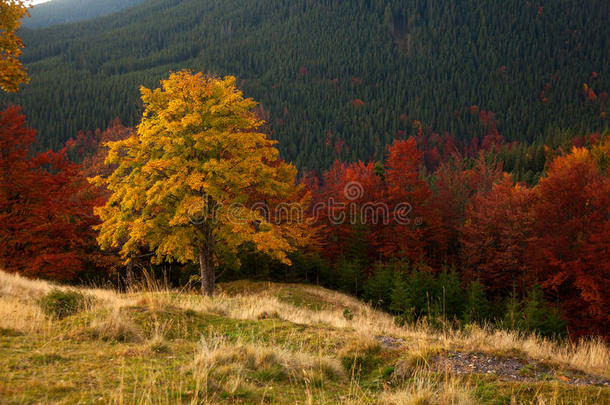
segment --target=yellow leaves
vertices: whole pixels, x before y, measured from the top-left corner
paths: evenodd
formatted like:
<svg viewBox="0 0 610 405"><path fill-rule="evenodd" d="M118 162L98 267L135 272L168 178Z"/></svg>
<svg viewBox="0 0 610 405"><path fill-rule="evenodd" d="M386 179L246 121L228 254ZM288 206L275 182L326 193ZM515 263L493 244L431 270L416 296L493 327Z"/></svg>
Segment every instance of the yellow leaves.
<svg viewBox="0 0 610 405"><path fill-rule="evenodd" d="M7 92L15 92L19 90L19 84L28 84L29 80L26 70L18 59L22 52L23 42L16 34L21 24L21 19L28 16L27 6L25 2L20 0L0 0L0 88Z"/></svg>
<svg viewBox="0 0 610 405"><path fill-rule="evenodd" d="M583 147L573 147L571 153L572 157L576 160L579 161L587 161L589 158L590 153L588 149Z"/></svg>
<svg viewBox="0 0 610 405"><path fill-rule="evenodd" d="M141 92L145 110L135 136L124 141L109 143L108 163L119 164L117 170L107 179L96 178L92 181L103 182L112 193L107 205L98 211L104 222L100 228L100 242L104 247L123 241L123 255L143 244L156 252L158 260L196 261L198 247L215 242L218 258L233 255L245 244L249 244L285 263L289 263L286 253L291 251L296 241L309 239L302 227L268 221L252 208L254 203L292 201L305 204L309 202L308 196L300 195L302 188L295 186L296 168L281 161L274 142L255 130L264 124L251 109L257 104L237 90L235 77L216 78L183 71L172 73L155 91L142 87Z"/></svg>
<svg viewBox="0 0 610 405"><path fill-rule="evenodd" d="M198 172L193 172L186 178L185 182L189 187L190 189L194 191L199 192L203 190L205 184L204 177Z"/></svg>

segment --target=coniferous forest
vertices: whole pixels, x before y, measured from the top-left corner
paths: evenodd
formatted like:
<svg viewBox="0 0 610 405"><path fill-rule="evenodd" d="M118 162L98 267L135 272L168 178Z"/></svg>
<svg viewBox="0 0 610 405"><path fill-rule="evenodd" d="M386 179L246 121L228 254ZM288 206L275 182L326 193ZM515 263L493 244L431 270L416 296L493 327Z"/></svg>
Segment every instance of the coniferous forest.
<svg viewBox="0 0 610 405"><path fill-rule="evenodd" d="M37 4L35 8L30 9L29 13L29 17L22 22L23 26L34 29L58 24L62 24L91 19L96 17L108 15L133 6L144 1L142 0L99 0L92 2L85 0L54 0L54 3L46 2Z"/></svg>
<svg viewBox="0 0 610 405"><path fill-rule="evenodd" d="M278 141L282 156L302 170L325 169L337 160L382 160L385 146L398 136L412 136L416 131L415 121L430 133L449 134L461 144L481 143L486 134L483 122L468 112L473 108L493 114L499 134L508 142L518 141L522 147L560 144L566 138L606 129L609 81L607 70L609 65L608 44L609 3L604 0L535 2L517 0L472 2L435 1L304 1L238 1L152 0L117 14L89 21L21 32L26 46L23 57L32 78L30 85L8 101L22 105L43 147L59 148L79 131L103 129L117 116L127 126L135 125L143 109L137 100L139 85L153 86L170 71L186 68L218 75L234 74L245 93L259 101L262 115L269 123L271 136ZM535 148L519 157L509 156L505 168L516 173L518 178L530 181L544 168Z"/></svg>

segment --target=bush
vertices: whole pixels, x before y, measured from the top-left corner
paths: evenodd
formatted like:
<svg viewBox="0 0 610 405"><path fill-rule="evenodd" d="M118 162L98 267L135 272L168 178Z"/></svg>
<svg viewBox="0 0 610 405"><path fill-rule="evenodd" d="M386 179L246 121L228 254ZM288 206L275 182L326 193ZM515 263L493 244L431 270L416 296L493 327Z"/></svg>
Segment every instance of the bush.
<svg viewBox="0 0 610 405"><path fill-rule="evenodd" d="M509 329L516 329L525 332L533 332L541 336L553 338L566 336L567 326L565 320L563 320L558 310L545 301L540 286L536 285L530 291L527 298L523 301L519 302L514 293L509 298L507 303L503 326Z"/></svg>
<svg viewBox="0 0 610 405"><path fill-rule="evenodd" d="M449 272L443 270L436 279L436 292L437 308L441 315L449 319L457 318L464 312L465 302L465 293L461 286L461 282L457 273L453 270Z"/></svg>
<svg viewBox="0 0 610 405"><path fill-rule="evenodd" d="M54 289L40 299L39 304L43 312L48 316L54 317L58 319L62 319L75 314L83 309L91 302L91 298L75 290L70 289L66 290Z"/></svg>
<svg viewBox="0 0 610 405"><path fill-rule="evenodd" d="M373 275L369 277L365 285L363 299L372 303L372 305L380 307L387 310L389 309L391 300L391 294L393 287L393 279L394 277L392 269L388 266L383 264L377 264Z"/></svg>
<svg viewBox="0 0 610 405"><path fill-rule="evenodd" d="M350 261L342 259L338 264L337 273L337 278L339 289L347 293L358 295L358 292L362 289L363 279L364 279L360 267L357 262Z"/></svg>
<svg viewBox="0 0 610 405"><path fill-rule="evenodd" d="M487 298L483 284L478 279L469 284L466 294L466 306L462 316L463 320L466 324L477 323L481 324L482 323L490 318L490 304Z"/></svg>

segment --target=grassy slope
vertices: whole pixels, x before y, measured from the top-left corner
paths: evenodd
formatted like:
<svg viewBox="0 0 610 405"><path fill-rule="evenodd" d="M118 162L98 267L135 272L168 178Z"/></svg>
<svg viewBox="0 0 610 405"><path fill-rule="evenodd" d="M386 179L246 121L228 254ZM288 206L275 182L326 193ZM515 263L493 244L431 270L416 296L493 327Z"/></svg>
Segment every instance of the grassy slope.
<svg viewBox="0 0 610 405"><path fill-rule="evenodd" d="M121 294L107 290L85 290L96 300L89 309L62 320L49 320L40 311L36 300L53 287L49 283L28 280L0 273L0 403L331 403L511 403L511 398L519 403L602 403L610 401L610 388L598 386L577 386L565 383L563 376L581 372L609 377L610 349L598 341L571 347L559 346L531 337L519 337L510 333L473 328L466 332L436 332L424 326L404 328L396 327L391 318L345 295L309 286L242 282L222 285L223 293L212 299L182 292L164 290ZM432 360L450 351L488 353L500 358L515 357L546 366L553 371L544 378L529 382L515 381L496 375L452 375L436 368Z"/></svg>

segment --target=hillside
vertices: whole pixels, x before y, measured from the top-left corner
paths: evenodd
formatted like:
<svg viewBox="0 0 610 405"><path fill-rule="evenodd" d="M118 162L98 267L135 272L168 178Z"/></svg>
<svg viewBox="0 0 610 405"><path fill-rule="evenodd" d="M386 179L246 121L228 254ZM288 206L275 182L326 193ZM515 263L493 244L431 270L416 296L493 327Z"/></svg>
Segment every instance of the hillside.
<svg viewBox="0 0 610 405"><path fill-rule="evenodd" d="M334 403L408 404L417 403L465 404L469 403L598 404L610 402L610 349L597 340L575 345L559 345L531 337L520 337L512 333L471 327L463 331L437 330L425 325L398 328L389 316L345 295L312 286L268 283L234 282L219 286L223 293L212 299L185 291L166 290L151 282L148 289L123 293L100 289L79 289L87 297L85 307L60 319L44 316L39 303L54 287L47 282L30 280L0 272L0 389L0 403L9 403Z"/></svg>
<svg viewBox="0 0 610 405"><path fill-rule="evenodd" d="M133 6L143 2L144 0L54 0L39 4L30 10L30 18L23 20L23 26L31 29L85 20L107 15Z"/></svg>
<svg viewBox="0 0 610 405"><path fill-rule="evenodd" d="M509 141L534 142L567 130L579 134L607 128L607 93L610 88L610 54L598 50L608 49L608 23L610 3L604 0L580 1L527 2L522 0L472 2L396 0L381 2L366 0L333 1L329 0L151 0L114 15L78 23L21 32L26 44L24 56L32 81L19 95L3 99L21 104L32 125L38 129L43 147L59 147L79 130L105 128L117 115L127 126L136 124L141 113L138 86L152 86L170 70L186 68L223 75L236 75L245 94L262 102L261 115L269 121L272 136L278 140L282 156L302 169L328 168L335 160L380 159L386 146L394 137L414 134L414 119L438 132L447 131L466 143L481 135L481 124L466 111L493 111L500 133Z"/></svg>

